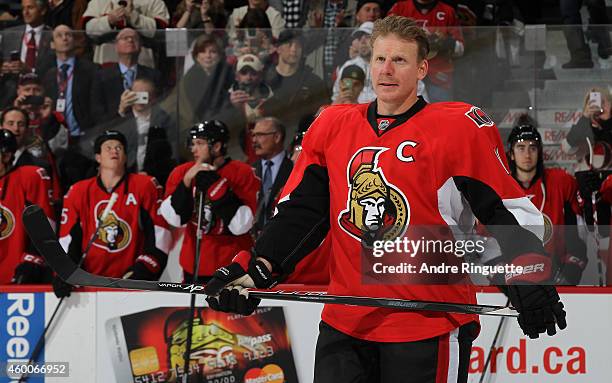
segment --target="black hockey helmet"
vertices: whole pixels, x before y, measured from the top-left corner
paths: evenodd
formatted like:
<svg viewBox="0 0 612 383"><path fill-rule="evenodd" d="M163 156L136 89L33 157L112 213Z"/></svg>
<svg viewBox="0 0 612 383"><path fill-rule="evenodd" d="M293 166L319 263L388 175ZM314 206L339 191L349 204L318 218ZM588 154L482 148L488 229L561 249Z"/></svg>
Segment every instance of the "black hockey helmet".
<svg viewBox="0 0 612 383"><path fill-rule="evenodd" d="M190 140L195 138L206 139L210 147L218 142L222 142L222 152L225 153L229 139L229 129L221 120L207 120L203 122L193 125L189 133Z"/></svg>
<svg viewBox="0 0 612 383"><path fill-rule="evenodd" d="M537 123L528 114L522 114L517 120L508 138L507 143L508 145L507 158L510 168L511 173L514 177L516 174L516 164L512 159L512 150L514 145L519 142L529 140L535 142L538 148L538 158L536 168L536 174L534 180L543 175L544 171L543 145L541 136L537 129Z"/></svg>
<svg viewBox="0 0 612 383"><path fill-rule="evenodd" d="M541 149L542 145L542 139L540 134L537 129L535 121L530 117L525 114L519 117L508 138L508 151L511 151L514 144L520 141L531 140L535 142Z"/></svg>
<svg viewBox="0 0 612 383"><path fill-rule="evenodd" d="M15 135L11 131L4 129L0 129L0 153L4 154L5 153L15 153L17 150L17 141Z"/></svg>
<svg viewBox="0 0 612 383"><path fill-rule="evenodd" d="M109 140L116 140L122 143L125 152L127 152L127 140L125 136L120 132L116 130L106 130L95 139L94 148L94 153L99 155L101 151L101 147L103 143Z"/></svg>

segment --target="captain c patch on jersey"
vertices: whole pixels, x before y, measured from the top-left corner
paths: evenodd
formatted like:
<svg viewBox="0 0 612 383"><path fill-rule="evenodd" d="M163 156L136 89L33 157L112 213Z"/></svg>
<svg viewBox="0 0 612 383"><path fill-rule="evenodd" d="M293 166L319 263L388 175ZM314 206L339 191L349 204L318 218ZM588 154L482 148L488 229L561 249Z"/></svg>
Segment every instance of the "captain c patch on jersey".
<svg viewBox="0 0 612 383"><path fill-rule="evenodd" d="M378 164L378 157L389 148L381 147L364 147L354 154L349 163L347 170L347 179L349 186L347 202L347 208L339 213L338 220L341 228L354 238L360 241L364 238L366 233L375 233L377 239L390 240L403 235L408 225L410 214L410 208L407 200L403 193L386 179L383 170Z"/></svg>

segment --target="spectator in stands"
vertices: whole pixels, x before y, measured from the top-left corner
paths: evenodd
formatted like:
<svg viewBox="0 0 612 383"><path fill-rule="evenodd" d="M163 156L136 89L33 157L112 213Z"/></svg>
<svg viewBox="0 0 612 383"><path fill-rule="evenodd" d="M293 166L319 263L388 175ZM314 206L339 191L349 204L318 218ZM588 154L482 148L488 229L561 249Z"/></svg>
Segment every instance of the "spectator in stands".
<svg viewBox="0 0 612 383"><path fill-rule="evenodd" d="M118 59L118 63L106 67L99 72L99 84L98 105L103 111L104 118L101 121L107 122L113 118L119 117L118 110L121 97L125 90L131 89L134 80L138 78L145 77L153 80L158 88L161 75L158 70L136 63L141 50L140 36L136 31L130 28L125 28L120 31L116 38L115 48Z"/></svg>
<svg viewBox="0 0 612 383"><path fill-rule="evenodd" d="M267 0L248 0L248 5L234 9L229 18L227 27L229 36L233 39L236 38L236 28L239 28L240 23L247 13L250 8L259 8L265 11L265 12L268 17L271 27L271 31L274 38L278 38L278 37L285 26L285 21L279 11L269 5Z"/></svg>
<svg viewBox="0 0 612 383"><path fill-rule="evenodd" d="M95 165L82 152L80 145L80 137L95 126L95 117L99 117L102 111L96 103L98 91L97 81L98 67L83 57L75 57L75 40L74 31L66 25L60 25L54 29L52 45L57 57L55 66L47 72L43 80L45 92L53 101L55 106L55 112L61 115L69 131L68 148L58 159L58 167L62 186L66 189L74 183L88 177L88 171Z"/></svg>
<svg viewBox="0 0 612 383"><path fill-rule="evenodd" d="M353 32L353 42L352 47L357 53L356 57L345 62L340 68L338 73L342 73L345 68L351 65L357 65L366 73L366 77L364 87L358 98L359 103L365 103L373 101L376 97L373 90L369 73L370 62L371 54L370 37L372 33L373 23L368 21L362 24L358 29ZM338 77L334 83L332 100L334 101L339 97L340 89L340 80Z"/></svg>
<svg viewBox="0 0 612 383"><path fill-rule="evenodd" d="M423 25L423 29L428 33L430 49L430 53L428 57L429 65L429 72L424 81L431 102L452 100L453 64L453 59L462 56L464 52L463 38L458 18L453 8L439 0L410 0L397 2L389 11L389 15L393 14L412 18Z"/></svg>
<svg viewBox="0 0 612 383"><path fill-rule="evenodd" d="M47 0L21 0L23 22L26 24L5 29L2 33L1 40L3 57L5 61L2 68L2 73L9 72L16 72L16 66L20 67L17 72L22 73L29 71L35 71L40 74L44 73L52 64L52 53L50 49L51 33L51 29L44 24L46 14L48 10ZM21 62L18 64L16 58Z"/></svg>
<svg viewBox="0 0 612 383"><path fill-rule="evenodd" d="M235 126L239 127L240 131L240 141L249 163L255 162L256 157L251 142L250 130L254 125L257 119L264 116L264 105L268 99L272 98L273 93L271 88L263 82L263 74L264 66L256 55L246 54L239 58L236 68L235 79L236 80L229 90L231 107L224 112L227 114L227 121L231 121L230 129Z"/></svg>
<svg viewBox="0 0 612 383"><path fill-rule="evenodd" d="M165 29L169 23L169 15L168 10L163 0L107 0L91 0L83 17L87 34L97 45L94 52L94 62L100 64L116 62L118 58L112 42L107 41L119 30L126 28L132 28L149 37L153 37L157 29ZM137 59L140 64L155 67L153 52L150 48L144 48Z"/></svg>
<svg viewBox="0 0 612 383"><path fill-rule="evenodd" d="M590 167L589 151L589 144L591 148L599 142L604 142L612 147L612 115L611 110L612 100L612 96L607 88L592 88L586 94L583 106L583 114L577 122L573 125L562 143L562 149L571 154L575 154L581 163L577 170L585 170ZM586 156L587 161L584 161Z"/></svg>
<svg viewBox="0 0 612 383"><path fill-rule="evenodd" d="M323 44L324 74L326 81L330 81L333 72L337 66L342 64L344 61L337 62L338 50L339 47L346 37L342 32L344 30L338 28L350 26L344 20L345 11L346 5L344 0L325 0L315 4L310 4L310 9L308 13L309 26L316 28L325 28L327 32ZM340 56L344 57L341 49Z"/></svg>
<svg viewBox="0 0 612 383"><path fill-rule="evenodd" d="M97 89L97 82L96 78L98 70L97 66L83 58L75 57L75 48L73 30L64 24L54 28L52 46L56 54L56 66L45 75L43 83L47 94L52 98L56 106L56 111L63 115L69 130L71 138L78 138L87 130L91 129L95 124L94 117L99 112L94 106Z"/></svg>
<svg viewBox="0 0 612 383"><path fill-rule="evenodd" d="M212 35L202 35L195 40L192 56L195 63L184 76L181 82L179 91L180 117L180 126L189 128L199 121L208 120L220 112L226 103L228 91L234 80L233 68L225 62L224 50L220 39Z"/></svg>
<svg viewBox="0 0 612 383"><path fill-rule="evenodd" d="M47 146L52 152L57 154L61 151L66 149L68 145L68 132L63 115L53 110L54 103L52 99L45 94L41 79L36 73L28 73L20 77L19 84L17 90L17 96L13 102L13 106L24 110L28 115L28 123L29 132L33 133L33 137L39 137L41 140L36 139L36 146L42 146L34 150L40 150L43 154ZM20 157L16 154L16 158Z"/></svg>
<svg viewBox="0 0 612 383"><path fill-rule="evenodd" d="M264 65L267 66L272 62L271 56L274 52L273 38L271 31L271 25L265 12L259 8L250 8L240 23L236 32L236 37L229 42L232 47L232 53L229 60L236 59L244 54L252 54L257 55Z"/></svg>
<svg viewBox="0 0 612 383"><path fill-rule="evenodd" d="M373 22L382 17L381 4L380 0L359 0L357 3L353 26L358 26L368 21Z"/></svg>
<svg viewBox="0 0 612 383"><path fill-rule="evenodd" d="M204 29L206 33L210 33L215 29L224 29L227 23L227 18L224 11L222 1L218 0L202 0L200 4L193 0L183 0L178 6L174 18L175 22L173 23L177 28L198 29Z"/></svg>
<svg viewBox="0 0 612 383"><path fill-rule="evenodd" d="M118 108L118 114L123 118L115 121L107 127L112 127L123 134L127 141L127 163L128 169L134 172L143 172L155 177L161 182L165 182L168 176L176 164L172 150L176 146L177 136L176 124L170 116L156 104L158 91L153 81L147 78L140 78L135 80L131 89L123 91ZM138 94L147 94L145 101Z"/></svg>
<svg viewBox="0 0 612 383"><path fill-rule="evenodd" d="M253 164L255 170L255 174L261 181L261 188L258 194L257 207L252 233L256 238L265 224L273 215L276 204L279 194L286 182L293 168L293 163L288 157L284 147L286 128L280 120L274 117L265 117L258 120L253 129L251 134L252 138L252 143L257 159Z"/></svg>
<svg viewBox="0 0 612 383"><path fill-rule="evenodd" d="M358 65L349 65L343 69L340 79L340 90L338 96L332 104L357 104L359 96L363 90L365 80L366 76L363 70Z"/></svg>
<svg viewBox="0 0 612 383"><path fill-rule="evenodd" d="M566 69L577 68L593 68L593 63L590 48L585 39L582 27L582 18L580 10L583 4L583 0L561 0L560 3L561 14L563 21L566 25L563 30L565 35L570 56L570 61L561 66ZM601 58L606 59L612 54L612 45L609 28L610 21L608 17L605 0L588 0L586 2L591 24L602 25L600 26L590 26L592 38L598 43L598 54Z"/></svg>
<svg viewBox="0 0 612 383"><path fill-rule="evenodd" d="M271 87L274 95L266 104L266 115L278 117L292 134L296 131L300 120L305 115L315 113L321 105L329 104L329 94L325 82L313 72L312 68L305 65L303 58L303 50L304 42L301 32L294 30L287 29L282 31L277 42L278 64L274 67L269 68L263 81Z"/></svg>
<svg viewBox="0 0 612 383"><path fill-rule="evenodd" d="M49 9L46 16L46 24L53 28L54 28L60 25L66 25L72 28L78 28L82 17L87 7L88 0L49 0Z"/></svg>

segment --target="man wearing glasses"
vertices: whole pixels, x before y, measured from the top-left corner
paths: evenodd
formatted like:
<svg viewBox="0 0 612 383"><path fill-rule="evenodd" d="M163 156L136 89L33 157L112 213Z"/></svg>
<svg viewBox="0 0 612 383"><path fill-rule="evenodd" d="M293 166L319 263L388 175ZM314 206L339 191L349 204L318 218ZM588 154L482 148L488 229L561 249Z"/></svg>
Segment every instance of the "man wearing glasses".
<svg viewBox="0 0 612 383"><path fill-rule="evenodd" d="M288 157L284 147L284 141L286 133L286 129L282 122L276 118L272 117L265 117L258 120L251 133L253 148L258 160L253 163L256 176L261 179L261 188L258 195L257 208L255 216L255 220L252 232L255 237L257 236L267 221L272 217L278 196L289 176L293 167L293 163Z"/></svg>

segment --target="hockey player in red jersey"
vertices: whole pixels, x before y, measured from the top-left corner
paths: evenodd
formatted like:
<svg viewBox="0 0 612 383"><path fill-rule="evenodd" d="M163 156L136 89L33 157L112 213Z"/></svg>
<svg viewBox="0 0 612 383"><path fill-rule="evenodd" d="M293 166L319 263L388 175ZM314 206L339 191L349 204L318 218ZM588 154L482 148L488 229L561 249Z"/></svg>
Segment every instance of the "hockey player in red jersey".
<svg viewBox="0 0 612 383"><path fill-rule="evenodd" d="M12 166L14 154L17 150L17 141L12 132L0 128L0 284L18 283L19 284L46 283L50 282L51 271L46 267L44 260L38 253L31 243L22 223L22 211L27 205L36 204L42 208L50 219L53 215L49 200L50 188L50 178L42 167L25 165L17 167Z"/></svg>
<svg viewBox="0 0 612 383"><path fill-rule="evenodd" d="M454 70L453 59L462 56L464 52L464 44L463 37L455 10L451 6L440 0L406 0L395 3L389 11L388 15L398 15L413 18L428 34L430 47L428 76L425 80L428 95L432 102L441 101L449 101L452 97L453 74Z"/></svg>
<svg viewBox="0 0 612 383"><path fill-rule="evenodd" d="M547 253L551 254L559 264L558 284L578 284L588 261L586 254L586 245L578 234L578 222L581 218L581 211L578 201L578 186L575 178L558 168L545 168L543 161L543 150L541 137L534 123L527 115L522 115L508 137L508 157L510 169L512 174L533 204L542 212L545 228L543 242Z"/></svg>
<svg viewBox="0 0 612 383"><path fill-rule="evenodd" d="M495 234L507 262L534 272L506 274L503 288L519 313L518 321L524 333L533 339L544 333L551 335L566 327L565 311L554 286L544 284L552 278L551 259L545 255L540 230L528 231L526 225L543 226L542 216L510 175L504 155L504 147L494 123L481 109L464 103L427 103L416 95L417 81L427 76L428 39L414 21L400 16L390 16L376 21L372 37L373 51L370 76L378 99L369 104L329 106L317 117L304 138L300 157L285 187L276 215L266 225L254 248L254 253L244 251L237 254L232 263L216 272L205 288L209 305L214 309L245 314L252 312L259 302L248 294L248 287L268 288L293 271L296 264L313 250L330 231L331 249L329 294L335 294L466 303L476 303L474 287L469 285L398 285L362 283L361 234L381 234L387 239L399 238L407 230L418 225L458 225L460 218L476 218ZM472 315L336 305L324 306L315 358L314 382L430 382L449 381L466 382L471 344L478 330L477 317ZM495 230L498 225L506 225L506 231Z"/></svg>
<svg viewBox="0 0 612 383"><path fill-rule="evenodd" d="M256 194L260 187L260 183L250 166L242 162L230 159L226 154L229 132L227 126L219 120L210 120L195 125L190 129L191 147L193 161L180 165L172 171L167 181L165 198L161 206L161 214L171 226L186 228L180 256L180 264L183 269L185 281L191 282L194 274L196 231L198 217L196 196L198 191L202 191L205 196L203 207L203 233L200 250L200 264L198 268L198 278L205 281L219 267L230 262L232 258L238 251L250 249L253 243L249 232L253 224L254 213L256 208Z"/></svg>
<svg viewBox="0 0 612 383"><path fill-rule="evenodd" d="M165 267L170 243L170 233L164 220L157 214L161 200L161 187L153 177L126 172L126 138L119 131L107 130L97 137L94 144L95 158L99 165L98 176L75 183L65 195L61 218L60 235L60 244L76 263L84 256L83 268L91 273L110 277L155 280L159 279ZM118 197L109 214L98 229L98 236L87 254L83 254L88 242L95 232L98 219L109 201L112 193L117 193ZM54 289L58 297L67 296L70 292L70 287L55 277Z"/></svg>

